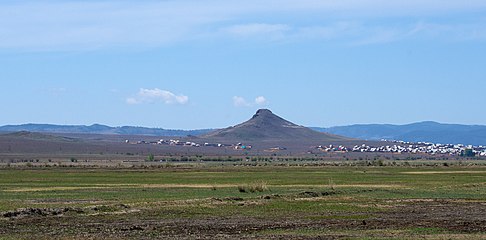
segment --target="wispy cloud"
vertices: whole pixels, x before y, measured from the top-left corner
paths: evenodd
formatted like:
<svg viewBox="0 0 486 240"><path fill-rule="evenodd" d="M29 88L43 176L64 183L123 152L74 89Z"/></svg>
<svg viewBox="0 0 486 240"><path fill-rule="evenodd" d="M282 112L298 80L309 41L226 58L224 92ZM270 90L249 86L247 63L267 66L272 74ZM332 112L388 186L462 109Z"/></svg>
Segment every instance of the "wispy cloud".
<svg viewBox="0 0 486 240"><path fill-rule="evenodd" d="M55 96L60 96L66 93L67 93L68 90L66 88L62 87L56 87L52 88L48 88L44 90L44 92L50 95Z"/></svg>
<svg viewBox="0 0 486 240"><path fill-rule="evenodd" d="M236 107L245 107L260 106L267 105L268 103L267 99L263 96L257 96L253 102L248 101L243 97L239 96L235 96L231 99L233 100L233 105Z"/></svg>
<svg viewBox="0 0 486 240"><path fill-rule="evenodd" d="M275 39L282 38L286 35L286 31L290 30L290 26L283 24L276 24L254 23L244 24L235 25L223 28L222 31L234 36L239 37L250 37L267 38Z"/></svg>
<svg viewBox="0 0 486 240"><path fill-rule="evenodd" d="M127 1L44 1L42 2L35 2L8 4L0 4L0 19L4 19L0 28L0 48L12 48L46 50L94 49L101 48L123 46L141 46L145 47L156 46L187 40L197 35L201 26L224 20L226 16L217 8L198 7L187 1L138 1L134 3Z"/></svg>
<svg viewBox="0 0 486 240"><path fill-rule="evenodd" d="M348 40L350 45L363 45L378 44L409 40L414 39L441 39L444 41L454 42L461 41L482 41L486 40L486 22L482 23L455 24L449 23L434 23L421 21L410 24L405 24L399 27L387 26L359 26L353 31L358 34L352 35Z"/></svg>
<svg viewBox="0 0 486 240"><path fill-rule="evenodd" d="M126 101L127 104L136 104L149 103L162 102L166 104L187 104L189 100L189 97L184 95L177 95L169 91L156 88L152 89L147 89L141 88L136 96L127 98Z"/></svg>
<svg viewBox="0 0 486 240"><path fill-rule="evenodd" d="M0 4L0 19L3 20L0 27L0 49L55 50L74 50L106 48L122 46L151 47L189 41L199 41L206 38L213 40L225 35L250 38L257 37L286 40L329 39L348 40L349 35L371 40L393 39L410 29L400 21L407 18L409 23L422 18L449 18L458 15L486 11L486 1L482 0L461 1L457 0L414 0L400 1L378 0L342 0L338 1L292 0L205 1L204 6L195 0L165 1L153 1L143 0L134 2L109 0L103 1L67 1L50 0L21 2L9 1ZM440 30L467 39L484 39L486 26L484 19L472 16L462 24L453 25L447 30ZM394 27L387 23L395 18L399 20ZM421 32L438 30L424 27ZM447 34L428 35L442 37ZM358 24L342 24L353 22ZM354 42L357 37L350 39Z"/></svg>

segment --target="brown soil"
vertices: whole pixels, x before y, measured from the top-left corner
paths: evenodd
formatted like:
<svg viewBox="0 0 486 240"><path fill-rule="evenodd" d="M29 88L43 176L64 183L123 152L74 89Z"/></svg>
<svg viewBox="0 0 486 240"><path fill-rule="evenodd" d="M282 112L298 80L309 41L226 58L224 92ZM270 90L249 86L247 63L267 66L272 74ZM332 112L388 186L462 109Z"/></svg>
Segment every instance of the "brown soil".
<svg viewBox="0 0 486 240"><path fill-rule="evenodd" d="M55 238L112 239L128 238L133 239L152 239L156 238L173 239L264 239L336 239L368 236L393 238L416 236L406 230L417 228L435 228L445 231L445 236L464 236L464 234L480 234L475 236L484 237L486 232L486 202L465 202L441 200L426 201L400 202L388 211L376 214L365 220L324 218L317 220L311 220L298 216L281 219L274 219L263 216L259 218L236 216L223 217L199 216L188 218L178 217L178 213L171 210L144 210L140 212L128 211L124 214L112 214L86 215L81 211L77 214L70 214L72 209L64 210L31 210L21 213L22 217L14 216L8 216L0 221L0 236L17 236L21 237L32 236L49 239ZM296 234L300 231L309 231L313 234Z"/></svg>

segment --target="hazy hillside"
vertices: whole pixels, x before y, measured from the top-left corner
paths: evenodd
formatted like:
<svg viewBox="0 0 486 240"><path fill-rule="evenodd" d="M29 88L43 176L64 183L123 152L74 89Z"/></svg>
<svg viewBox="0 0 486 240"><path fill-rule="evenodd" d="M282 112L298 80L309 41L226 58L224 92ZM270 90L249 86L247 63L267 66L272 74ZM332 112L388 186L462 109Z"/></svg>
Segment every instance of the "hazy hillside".
<svg viewBox="0 0 486 240"><path fill-rule="evenodd" d="M18 131L20 132L15 132L3 134L0 134L0 138L15 139L29 139L33 140L54 141L58 141L75 142L80 140L78 139L60 136L55 136L47 134L36 132L22 131Z"/></svg>
<svg viewBox="0 0 486 240"><path fill-rule="evenodd" d="M175 130L156 128L134 127L127 126L121 127L112 127L96 124L90 126L78 125L25 124L23 125L9 125L0 127L0 132L18 132L22 131L50 133L74 133L97 134L130 135L163 136L168 136L181 137L190 135L199 136L203 135L210 136L229 136L246 138L259 137L269 137L270 132L274 138L278 137L289 138L287 134L289 129L293 129L291 136L314 137L313 133L308 131L302 127L286 121L268 112L263 112L263 118L257 118L237 126L225 129L217 130L206 129L196 130ZM406 125L376 124L366 124L325 128L314 127L313 129L320 132L330 133L334 135L344 136L352 138L368 140L379 140L383 139L408 141L417 142L422 141L440 143L457 143L477 145L486 145L486 126L475 125L444 124L433 122L420 122ZM335 136L330 137L336 140ZM279 128L285 125L285 128ZM279 131L283 129L287 131Z"/></svg>
<svg viewBox="0 0 486 240"><path fill-rule="evenodd" d="M164 136L179 136L181 137L191 135L200 135L213 131L209 129L193 130L172 130L157 128L133 127L129 126L117 127L113 127L96 124L90 126L78 125L63 125L41 124L24 124L22 125L9 125L0 127L0 132L17 132L22 131L56 133L75 133L98 134L130 135Z"/></svg>
<svg viewBox="0 0 486 240"><path fill-rule="evenodd" d="M477 145L486 145L486 126L474 125L444 124L428 121L430 122L422 122L404 125L376 124L369 124L345 126L326 128L313 128L314 130L350 137L368 140L378 140L382 139L395 140L399 140L417 142L452 143L456 144L457 143Z"/></svg>

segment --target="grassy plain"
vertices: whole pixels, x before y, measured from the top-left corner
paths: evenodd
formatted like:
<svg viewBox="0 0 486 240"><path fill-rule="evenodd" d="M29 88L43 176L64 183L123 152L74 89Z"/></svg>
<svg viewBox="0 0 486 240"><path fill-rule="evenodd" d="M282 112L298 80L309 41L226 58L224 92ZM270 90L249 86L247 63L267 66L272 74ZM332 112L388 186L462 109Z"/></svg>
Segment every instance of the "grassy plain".
<svg viewBox="0 0 486 240"><path fill-rule="evenodd" d="M73 239L85 238L98 239L111 239L128 238L139 239L162 238L190 239L195 238L273 238L388 239L392 238L409 239L423 238L430 239L486 239L486 166L451 166L447 167L405 166L322 166L318 167L266 166L253 167L235 166L220 166L207 164L198 166L184 165L156 168L106 168L56 167L0 168L0 239L52 238Z"/></svg>

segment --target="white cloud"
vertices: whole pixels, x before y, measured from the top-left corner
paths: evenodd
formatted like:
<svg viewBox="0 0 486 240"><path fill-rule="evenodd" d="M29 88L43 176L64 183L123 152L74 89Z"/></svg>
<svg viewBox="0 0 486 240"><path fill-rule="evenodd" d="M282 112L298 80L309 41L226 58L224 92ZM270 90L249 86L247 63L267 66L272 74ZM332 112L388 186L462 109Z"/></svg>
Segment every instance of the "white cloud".
<svg viewBox="0 0 486 240"><path fill-rule="evenodd" d="M126 103L131 105L143 103L135 98L131 97L126 99Z"/></svg>
<svg viewBox="0 0 486 240"><path fill-rule="evenodd" d="M233 99L233 103L235 107L249 107L252 105L248 102L247 102L245 98L238 96L234 96Z"/></svg>
<svg viewBox="0 0 486 240"><path fill-rule="evenodd" d="M260 96L255 99L255 104L260 105L266 105L268 102L266 98L262 96Z"/></svg>
<svg viewBox="0 0 486 240"><path fill-rule="evenodd" d="M166 104L187 104L189 100L188 96L182 95L177 95L169 91L156 88L152 89L147 89L141 88L135 97L130 97L126 99L126 104L136 104L149 103L162 102Z"/></svg>
<svg viewBox="0 0 486 240"><path fill-rule="evenodd" d="M245 99L244 97L238 96L234 96L233 99L233 105L236 107L248 107L265 105L268 103L267 99L263 96L259 96L255 98L254 102L250 102Z"/></svg>

